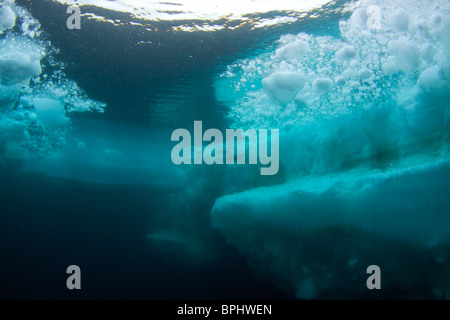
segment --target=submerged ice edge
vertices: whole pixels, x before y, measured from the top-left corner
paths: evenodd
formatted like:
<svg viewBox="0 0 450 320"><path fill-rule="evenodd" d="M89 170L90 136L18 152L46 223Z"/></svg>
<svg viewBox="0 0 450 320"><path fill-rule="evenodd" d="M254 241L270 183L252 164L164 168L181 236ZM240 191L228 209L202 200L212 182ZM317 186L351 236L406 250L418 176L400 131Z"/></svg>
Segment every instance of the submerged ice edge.
<svg viewBox="0 0 450 320"><path fill-rule="evenodd" d="M366 267L377 264L381 269L381 288L379 297L404 298L449 298L450 278L449 270L450 226L448 190L450 186L450 168L448 160L384 173L369 173L357 170L324 176L315 176L302 178L288 184L249 190L219 198L215 203L211 213L211 224L225 234L230 244L234 245L259 272L267 275L282 287L287 284L296 297L302 299L325 298L372 298L377 296L366 288Z"/></svg>

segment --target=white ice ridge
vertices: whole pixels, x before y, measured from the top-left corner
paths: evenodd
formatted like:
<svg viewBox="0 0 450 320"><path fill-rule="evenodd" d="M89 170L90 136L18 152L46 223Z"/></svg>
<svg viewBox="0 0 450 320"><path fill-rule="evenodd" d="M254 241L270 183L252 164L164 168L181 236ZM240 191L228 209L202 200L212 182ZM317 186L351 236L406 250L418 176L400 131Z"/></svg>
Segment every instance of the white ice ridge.
<svg viewBox="0 0 450 320"><path fill-rule="evenodd" d="M92 5L116 11L128 12L139 18L154 20L216 20L225 18L230 20L241 19L248 19L243 16L258 13L264 13L272 11L287 11L306 12L322 6L331 0L308 0L304 1L288 0L281 0L277 1L267 0L231 0L227 1L213 0L185 0L163 1L131 0L118 0L114 1L102 0L57 0L59 2L70 5Z"/></svg>
<svg viewBox="0 0 450 320"><path fill-rule="evenodd" d="M294 289L298 298L313 298L336 290L357 296L365 293L365 268L372 264L381 264L387 274L394 274L383 278L383 288L389 290L395 287L414 287L414 282L426 281L428 287L440 297L450 290L450 276L447 268L450 250L450 219L449 215L450 161L445 161L403 169L392 169L385 172L358 170L323 176L309 176L290 183L277 186L260 188L222 197L217 200L211 212L211 224L225 233L229 242L234 245L260 269L271 272L275 279L281 279ZM418 274L423 262L423 251L427 253L431 270L430 274ZM437 272L439 279L433 279L433 272Z"/></svg>

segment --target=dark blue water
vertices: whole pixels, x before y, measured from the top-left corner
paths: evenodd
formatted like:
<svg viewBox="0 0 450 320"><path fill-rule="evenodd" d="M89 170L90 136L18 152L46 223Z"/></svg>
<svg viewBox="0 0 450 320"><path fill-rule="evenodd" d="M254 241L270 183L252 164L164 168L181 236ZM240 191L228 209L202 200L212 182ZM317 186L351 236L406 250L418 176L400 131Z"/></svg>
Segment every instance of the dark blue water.
<svg viewBox="0 0 450 320"><path fill-rule="evenodd" d="M1 244L0 251L2 259L0 283L2 299L70 299L74 298L117 299L161 299L284 298L289 297L269 283L256 278L245 261L229 246L219 234L214 235L214 248L220 256L217 260L201 266L188 264L162 250L152 248L144 238L150 226L164 225L165 214L168 209L164 201L166 194L145 188L113 187L50 179L42 175L25 175L1 171L2 189L2 214L0 222ZM72 292L66 288L66 267L73 264L80 266L82 273L82 290ZM176 247L172 253L177 254Z"/></svg>

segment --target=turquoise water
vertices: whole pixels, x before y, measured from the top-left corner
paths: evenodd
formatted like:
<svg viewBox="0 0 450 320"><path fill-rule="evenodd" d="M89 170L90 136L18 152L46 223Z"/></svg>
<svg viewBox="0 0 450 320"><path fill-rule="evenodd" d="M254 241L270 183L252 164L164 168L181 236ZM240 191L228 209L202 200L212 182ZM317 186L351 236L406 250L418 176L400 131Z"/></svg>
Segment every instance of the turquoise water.
<svg viewBox="0 0 450 320"><path fill-rule="evenodd" d="M0 253L0 298L114 298L179 299L212 298L332 299L449 298L450 184L449 148L450 118L450 18L448 1L395 1L279 2L275 8L262 1L217 6L148 2L140 8L128 1L80 1L80 29L68 29L66 8L72 1L2 1L0 9L0 159L1 176ZM260 165L173 164L171 132L182 127L193 134L194 121L202 121L203 129L279 129L279 169L276 175L260 175ZM81 266L83 286L79 291L66 290L66 269L72 263ZM366 288L367 268L373 264L381 268L381 290Z"/></svg>

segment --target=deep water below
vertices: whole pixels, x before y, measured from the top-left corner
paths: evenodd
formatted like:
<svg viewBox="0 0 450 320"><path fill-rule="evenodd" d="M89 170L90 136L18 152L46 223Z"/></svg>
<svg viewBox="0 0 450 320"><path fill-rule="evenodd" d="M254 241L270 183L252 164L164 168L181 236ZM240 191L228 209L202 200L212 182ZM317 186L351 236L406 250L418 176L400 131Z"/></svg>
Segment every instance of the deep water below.
<svg viewBox="0 0 450 320"><path fill-rule="evenodd" d="M244 259L238 255L233 247L227 245L221 235L217 234L214 249L218 255L217 260L199 266L185 261L149 245L145 238L149 225L165 224L164 212L168 206L160 200L166 195L147 188L113 187L53 179L43 175L3 172L1 178L0 202L2 209L0 220L0 254L2 258L0 273L0 299L222 299L277 299L290 298L287 294L276 288L273 284L256 277ZM82 275L82 289L71 291L66 288L66 267L73 264L79 265Z"/></svg>

